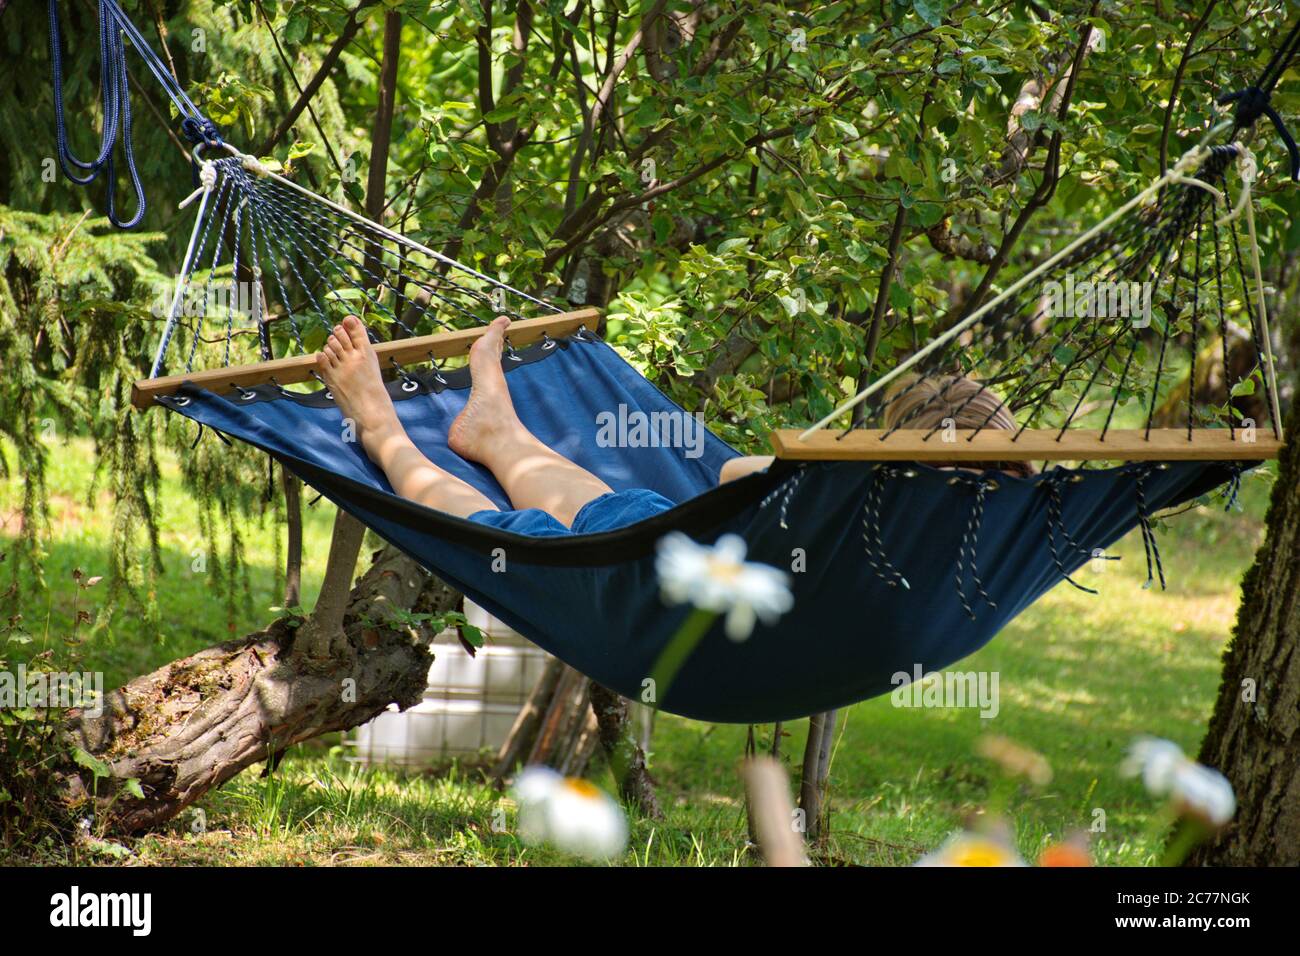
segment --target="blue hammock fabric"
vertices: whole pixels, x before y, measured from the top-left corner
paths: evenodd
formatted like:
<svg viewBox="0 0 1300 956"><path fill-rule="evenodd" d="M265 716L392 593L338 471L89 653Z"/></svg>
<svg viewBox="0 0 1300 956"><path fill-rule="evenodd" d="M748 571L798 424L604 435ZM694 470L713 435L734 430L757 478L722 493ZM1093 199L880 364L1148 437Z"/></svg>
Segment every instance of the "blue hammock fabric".
<svg viewBox="0 0 1300 956"><path fill-rule="evenodd" d="M805 569L791 575L796 606L777 626L758 626L747 642L733 643L716 624L657 703L662 709L701 720L744 723L794 719L889 692L918 666L925 672L945 668L983 646L1016 615L1071 572L1157 511L1200 496L1238 474L1233 465L1187 462L1080 471L1058 469L1030 478L868 462L777 463L768 471L717 487L717 471L738 452L707 432L695 458L679 447L601 448L598 416L602 411L686 414L600 340L580 335L531 347L503 360L516 407L524 423L543 441L618 489L648 488L678 503L673 509L623 528L588 535L526 536L450 516L398 497L356 443L344 443L341 413L323 393L288 393L271 384L220 395L188 385L158 402L207 426L262 448L330 499L514 628L573 667L629 698L640 700L655 662L690 610L662 604L654 568L655 543L668 531L681 530L706 543L732 532L746 538L751 559L787 569L801 554ZM468 396L468 374L421 372L389 386L404 425L424 454L507 508L509 501L489 473L448 450L445 432Z"/></svg>

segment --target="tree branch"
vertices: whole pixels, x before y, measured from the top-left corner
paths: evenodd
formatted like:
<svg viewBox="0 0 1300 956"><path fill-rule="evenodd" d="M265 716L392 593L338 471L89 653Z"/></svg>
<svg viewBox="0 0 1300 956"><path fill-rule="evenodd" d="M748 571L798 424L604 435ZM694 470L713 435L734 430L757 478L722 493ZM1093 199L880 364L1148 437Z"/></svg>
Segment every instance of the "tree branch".
<svg viewBox="0 0 1300 956"><path fill-rule="evenodd" d="M280 123L258 150L258 155L269 155L278 143L294 124L328 77L343 52L355 37L361 26L359 16L362 11L378 2L378 0L361 0L357 7L352 10L334 42L323 58L317 70L289 111L283 116Z"/></svg>
<svg viewBox="0 0 1300 956"><path fill-rule="evenodd" d="M1182 83L1187 65L1193 55L1193 45L1206 26L1219 0L1209 0L1203 13L1193 28L1187 40L1174 75L1168 102L1164 115L1159 148L1159 166L1158 173L1163 174L1167 168L1168 158L1168 144L1172 127L1172 117L1179 98Z"/></svg>

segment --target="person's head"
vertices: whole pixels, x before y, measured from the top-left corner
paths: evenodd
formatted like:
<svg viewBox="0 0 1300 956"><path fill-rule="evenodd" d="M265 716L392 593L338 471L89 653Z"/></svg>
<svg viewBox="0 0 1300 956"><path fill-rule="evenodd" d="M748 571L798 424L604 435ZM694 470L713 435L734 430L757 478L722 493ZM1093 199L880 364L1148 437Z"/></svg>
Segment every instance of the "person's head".
<svg viewBox="0 0 1300 956"><path fill-rule="evenodd" d="M884 422L886 428L941 429L949 418L956 429L989 429L1014 430L1019 426L1010 410L996 394L976 380L964 376L951 375L935 378L905 378L896 383L887 393ZM935 463L940 466L996 469L1007 473L1027 477L1037 471L1030 462L1004 461L1000 462L963 462Z"/></svg>

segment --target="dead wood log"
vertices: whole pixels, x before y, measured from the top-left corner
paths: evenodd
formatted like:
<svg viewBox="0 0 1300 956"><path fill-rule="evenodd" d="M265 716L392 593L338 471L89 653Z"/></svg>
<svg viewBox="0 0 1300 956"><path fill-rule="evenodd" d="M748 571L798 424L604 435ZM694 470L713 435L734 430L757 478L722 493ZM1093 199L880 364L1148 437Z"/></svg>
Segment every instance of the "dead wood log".
<svg viewBox="0 0 1300 956"><path fill-rule="evenodd" d="M432 656L426 646L432 637L425 627L407 625L404 610L437 613L453 608L460 595L421 570L411 559L390 547L377 552L371 566L350 593L344 620L345 646L337 656L307 665L292 653L298 622L287 618L276 621L263 631L212 647L141 676L108 694L99 717L72 710L66 732L72 745L84 749L109 765L112 776L96 778L82 768L65 768L65 790L70 803L92 807L112 831L131 832L156 827L238 773L293 744L364 723L394 704L404 709L422 700ZM144 798L131 796L125 785L138 779Z"/></svg>

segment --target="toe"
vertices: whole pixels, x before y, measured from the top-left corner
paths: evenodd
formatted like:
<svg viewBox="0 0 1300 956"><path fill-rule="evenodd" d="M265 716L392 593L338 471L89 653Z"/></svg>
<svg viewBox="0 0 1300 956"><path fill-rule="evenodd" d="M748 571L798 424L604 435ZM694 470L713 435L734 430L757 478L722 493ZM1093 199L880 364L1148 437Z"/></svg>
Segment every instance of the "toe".
<svg viewBox="0 0 1300 956"><path fill-rule="evenodd" d="M347 316L343 323L344 338L349 340L352 346L359 349L364 348L368 341L368 335L364 324L355 316Z"/></svg>
<svg viewBox="0 0 1300 956"><path fill-rule="evenodd" d="M332 331L329 339L329 343L340 357L347 353L351 348L351 337L341 325L335 327Z"/></svg>

